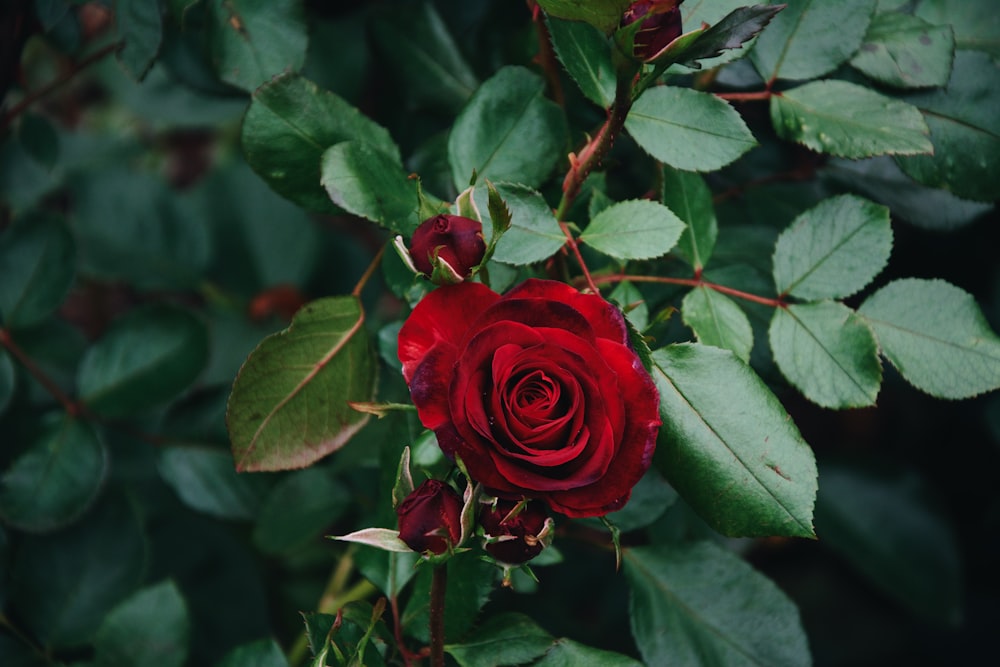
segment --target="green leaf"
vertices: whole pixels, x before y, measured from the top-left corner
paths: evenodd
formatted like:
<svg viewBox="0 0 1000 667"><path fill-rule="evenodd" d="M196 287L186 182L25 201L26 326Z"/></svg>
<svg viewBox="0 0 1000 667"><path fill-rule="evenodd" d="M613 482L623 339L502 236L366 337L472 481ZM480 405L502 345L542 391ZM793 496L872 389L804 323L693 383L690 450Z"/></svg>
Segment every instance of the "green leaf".
<svg viewBox="0 0 1000 667"><path fill-rule="evenodd" d="M672 86L659 86L646 91L634 104L625 122L625 127L638 144L653 157L678 169L693 171L714 171L732 162L758 144L741 117L728 103L708 93Z"/></svg>
<svg viewBox="0 0 1000 667"><path fill-rule="evenodd" d="M723 17L698 36L689 48L684 51L679 62L697 69L702 67L701 60L718 58L728 51L739 49L755 38L785 6L769 6L765 4L737 7ZM724 62L720 59L707 64L712 67ZM689 22L689 26L698 24Z"/></svg>
<svg viewBox="0 0 1000 667"><path fill-rule="evenodd" d="M38 163L51 171L57 166L60 155L60 135L53 123L45 116L32 113L24 113L17 127L17 138L24 149Z"/></svg>
<svg viewBox="0 0 1000 667"><path fill-rule="evenodd" d="M581 2L577 0L539 0L538 5L549 15L564 19L587 22L608 34L619 25L622 15L631 3L631 0L591 0L587 2Z"/></svg>
<svg viewBox="0 0 1000 667"><path fill-rule="evenodd" d="M534 667L642 667L641 663L630 657L610 651L590 647L567 638L561 638L556 640L542 658L534 663Z"/></svg>
<svg viewBox="0 0 1000 667"><path fill-rule="evenodd" d="M507 206L511 214L511 225L498 242L492 259L498 262L514 265L524 265L545 260L559 250L567 240L550 207L541 194L529 187L513 183L494 183L495 188ZM474 199L480 211L488 209L488 193L485 188L475 188Z"/></svg>
<svg viewBox="0 0 1000 667"><path fill-rule="evenodd" d="M76 256L73 238L65 222L59 218L46 214L19 219L0 235L0 297L0 318L5 328L25 328L41 323L62 303L74 279Z"/></svg>
<svg viewBox="0 0 1000 667"><path fill-rule="evenodd" d="M853 55L861 45L876 6L876 0L788 0L786 8L776 16L769 26L758 38L750 57L763 79L811 79L830 73Z"/></svg>
<svg viewBox="0 0 1000 667"><path fill-rule="evenodd" d="M221 519L253 519L262 503L263 487L263 478L237 475L234 468L232 456L228 451L204 447L184 446L171 446L160 451L158 466L160 474L185 505L193 509Z"/></svg>
<svg viewBox="0 0 1000 667"><path fill-rule="evenodd" d="M0 515L6 523L21 530L32 532L47 532L72 522L88 509L98 494L107 472L108 458L104 446L90 424L63 415L53 414L46 419L38 435L24 452L20 454L0 476Z"/></svg>
<svg viewBox="0 0 1000 667"><path fill-rule="evenodd" d="M467 553L449 559L444 566L448 568L448 583L445 599L445 616L444 621L446 638L461 637L473 627L480 611L486 603L495 587L498 571L496 566ZM424 567L418 573L414 583L413 594L403 613L401 621L407 633L421 641L429 641L429 601L433 567Z"/></svg>
<svg viewBox="0 0 1000 667"><path fill-rule="evenodd" d="M603 519L607 519L623 533L645 527L653 523L669 508L677 501L678 494L656 469L649 469L632 489L632 493L625 507L598 519L591 519L600 530L604 528Z"/></svg>
<svg viewBox="0 0 1000 667"><path fill-rule="evenodd" d="M909 475L878 475L842 467L824 466L820 470L821 482L816 509L816 523L821 542L841 556L878 588L921 617L933 622L957 625L963 612L961 559L955 536L944 518L931 509L926 492L919 480Z"/></svg>
<svg viewBox="0 0 1000 667"><path fill-rule="evenodd" d="M620 260L653 258L666 254L677 242L685 225L667 206L648 200L633 200L616 203L605 209L590 221L580 238L581 241L601 252Z"/></svg>
<svg viewBox="0 0 1000 667"><path fill-rule="evenodd" d="M87 350L78 370L77 381L80 397L90 410L102 416L124 416L151 408L175 397L190 385L205 366L208 347L206 328L196 317L184 309L163 304L140 307L118 318L98 342Z"/></svg>
<svg viewBox="0 0 1000 667"><path fill-rule="evenodd" d="M123 42L123 46L117 51L118 60L130 75L140 82L152 66L159 52L163 37L163 28L159 0L115 0L115 21L118 28L119 37Z"/></svg>
<svg viewBox="0 0 1000 667"><path fill-rule="evenodd" d="M147 546L135 508L123 495L108 496L82 520L59 532L41 536L30 536L21 540L10 570L11 581L10 602L24 625L43 647L75 647L89 641L110 609L139 585L145 568Z"/></svg>
<svg viewBox="0 0 1000 667"><path fill-rule="evenodd" d="M881 382L881 367L874 335L865 322L846 306L838 302L825 301L775 309L769 332L770 342L775 361L784 376L810 400L823 407L837 409L871 406L875 404Z"/></svg>
<svg viewBox="0 0 1000 667"><path fill-rule="evenodd" d="M667 165L663 165L662 202L675 213L686 226L682 232L677 247L679 253L697 270L701 270L708 262L714 248L718 232L718 226L711 192L700 174L674 169Z"/></svg>
<svg viewBox="0 0 1000 667"><path fill-rule="evenodd" d="M603 108L610 108L614 100L616 83L616 75L611 56L611 47L606 36L589 24L578 21L568 21L549 18L547 24L555 52L566 70L577 84L586 98Z"/></svg>
<svg viewBox="0 0 1000 667"><path fill-rule="evenodd" d="M5 349L0 346L0 415L3 415L14 394L16 378L15 371L13 363Z"/></svg>
<svg viewBox="0 0 1000 667"><path fill-rule="evenodd" d="M715 290L704 287L696 287L684 297L681 308L684 323L693 330L700 344L731 350L734 354L745 362L749 362L749 356L753 346L753 331L747 315L733 300Z"/></svg>
<svg viewBox="0 0 1000 667"><path fill-rule="evenodd" d="M950 77L955 46L953 31L948 25L934 26L912 15L895 12L876 14L872 21L860 49L851 60L851 65L877 82L902 88L936 87L945 85Z"/></svg>
<svg viewBox="0 0 1000 667"><path fill-rule="evenodd" d="M849 82L832 80L813 82L771 97L770 108L772 123L780 138L800 143L816 151L847 158L861 158L884 154L907 155L932 152L933 147L928 136L928 127L917 108L904 102L886 97L870 89Z"/></svg>
<svg viewBox="0 0 1000 667"><path fill-rule="evenodd" d="M474 172L482 179L517 182L530 187L538 187L546 180L565 148L567 129L562 110L545 96L545 84L542 79L525 68L516 65L502 68L479 87L455 121L449 137L448 151L453 181L457 190L464 190Z"/></svg>
<svg viewBox="0 0 1000 667"><path fill-rule="evenodd" d="M263 471L304 467L338 449L367 422L368 416L353 410L348 403L370 401L374 398L375 360L363 326L364 314L356 297L332 297L318 300L306 305L295 315L289 328L267 338L253 351L236 378L229 401L227 419L237 471Z"/></svg>
<svg viewBox="0 0 1000 667"><path fill-rule="evenodd" d="M210 0L208 5L212 20L210 27L211 57L220 78L226 82L250 93L275 75L285 71L298 71L306 61L307 33L303 5L300 0Z"/></svg>
<svg viewBox="0 0 1000 667"><path fill-rule="evenodd" d="M630 614L633 634L646 665L655 665L803 667L813 664L796 605L772 582L733 553L710 542L672 545L669 549L646 547L624 550L625 573L631 588Z"/></svg>
<svg viewBox="0 0 1000 667"><path fill-rule="evenodd" d="M714 529L728 536L753 536L776 535L813 537L812 511L816 490L816 470L813 454L782 406L759 377L730 351L695 344L679 344L653 351L653 378L660 392L661 435L657 451L657 466L681 495Z"/></svg>
<svg viewBox="0 0 1000 667"><path fill-rule="evenodd" d="M990 328L974 298L963 290L944 281L909 278L893 281L870 296L857 311L875 330L881 352L914 387L940 398L963 399L1000 388L1000 338Z"/></svg>
<svg viewBox="0 0 1000 667"><path fill-rule="evenodd" d="M945 189L962 198L980 201L1000 200L1000 188L996 174L1000 172L1000 115L990 112L1000 104L1000 65L984 52L956 52L952 77L945 89L912 95L904 98L922 112L929 128L934 149L933 155L896 158L902 169L914 179L929 186Z"/></svg>
<svg viewBox="0 0 1000 667"><path fill-rule="evenodd" d="M289 667L289 663L277 642L273 639L267 638L241 645L229 651L221 661L216 663L215 667Z"/></svg>
<svg viewBox="0 0 1000 667"><path fill-rule="evenodd" d="M973 2L966 0L920 0L915 9L915 15L935 25L951 25L954 30L957 48L985 51L995 57L1000 56L1000 17L992 3L983 1Z"/></svg>
<svg viewBox="0 0 1000 667"><path fill-rule="evenodd" d="M649 326L649 307L643 295L633 283L621 280L607 298L614 303L618 304L635 330L641 332Z"/></svg>
<svg viewBox="0 0 1000 667"><path fill-rule="evenodd" d="M350 499L348 493L327 469L314 466L288 475L275 485L261 508L253 534L253 539L256 546L269 555L289 552L315 539L343 513Z"/></svg>
<svg viewBox="0 0 1000 667"><path fill-rule="evenodd" d="M322 184L333 202L349 212L372 221L395 233L409 237L420 223L418 189L417 180L409 179L396 158L367 143L356 141L347 141L330 147L322 156Z"/></svg>
<svg viewBox="0 0 1000 667"><path fill-rule="evenodd" d="M827 199L796 218L777 240L773 260L773 273L777 292L804 299L846 298L864 288L884 267L888 261L892 245L892 233L888 208L852 195L842 195Z"/></svg>
<svg viewBox="0 0 1000 667"><path fill-rule="evenodd" d="M385 128L363 115L346 101L331 92L320 90L313 82L290 72L277 77L255 91L243 121L241 143L248 163L275 191L311 211L330 212L335 210L321 184L321 166L323 153L331 146L349 140L369 143L401 164L398 148Z"/></svg>
<svg viewBox="0 0 1000 667"><path fill-rule="evenodd" d="M443 19L432 3L422 2L417 4L395 7L373 22L373 33L387 62L398 74L398 80L410 101L455 113L459 111L480 83L466 61Z"/></svg>
<svg viewBox="0 0 1000 667"><path fill-rule="evenodd" d="M94 667L131 667L135 665L150 664L165 667L181 667L187 659L190 628L187 608L183 598L173 581L167 580L160 583L140 590L110 611L103 621L94 641L95 654Z"/></svg>
<svg viewBox="0 0 1000 667"><path fill-rule="evenodd" d="M487 620L460 644L448 644L444 648L461 667L494 667L502 665L518 665L525 664L544 654L553 644L553 638L526 615L508 612L491 617Z"/></svg>

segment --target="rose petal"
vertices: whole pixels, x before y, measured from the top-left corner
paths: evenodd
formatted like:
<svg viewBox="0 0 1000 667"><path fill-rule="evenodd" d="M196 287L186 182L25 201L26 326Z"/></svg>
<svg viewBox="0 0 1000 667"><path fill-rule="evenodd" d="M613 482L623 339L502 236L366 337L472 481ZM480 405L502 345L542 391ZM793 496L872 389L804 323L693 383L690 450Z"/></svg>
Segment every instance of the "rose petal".
<svg viewBox="0 0 1000 667"><path fill-rule="evenodd" d="M555 281L536 279L529 279L511 290L504 296L504 300L513 299L551 299L567 304L579 312L588 323L598 337L605 338L624 344L628 344L628 332L623 315L618 309L598 295L582 293L567 284Z"/></svg>

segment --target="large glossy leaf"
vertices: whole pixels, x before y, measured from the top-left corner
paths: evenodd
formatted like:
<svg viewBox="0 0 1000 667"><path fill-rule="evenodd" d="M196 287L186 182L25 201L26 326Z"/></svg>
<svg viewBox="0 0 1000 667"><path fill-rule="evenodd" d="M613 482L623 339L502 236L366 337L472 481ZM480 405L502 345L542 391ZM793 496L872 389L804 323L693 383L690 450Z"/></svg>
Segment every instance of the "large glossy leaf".
<svg viewBox="0 0 1000 667"><path fill-rule="evenodd" d="M838 302L827 301L776 308L769 331L770 342L775 361L784 376L810 400L824 407L838 409L869 406L874 404L881 384L881 367L874 335L868 325L846 306Z"/></svg>
<svg viewBox="0 0 1000 667"><path fill-rule="evenodd" d="M552 646L553 638L529 617L518 613L507 613L493 616L486 621L461 643L445 645L445 649L461 667L494 667L498 665L516 665L525 664L544 654Z"/></svg>
<svg viewBox="0 0 1000 667"><path fill-rule="evenodd" d="M751 53L751 59L758 71L765 80L778 79L810 79L830 73L854 54L861 45L876 6L876 0L787 0L787 7L776 16L764 32L759 36Z"/></svg>
<svg viewBox="0 0 1000 667"><path fill-rule="evenodd" d="M876 81L901 88L913 88L943 86L949 80L954 52L954 37L952 29L946 25L932 25L917 17L897 12L887 12L874 16L862 45L851 61L851 65Z"/></svg>
<svg viewBox="0 0 1000 667"><path fill-rule="evenodd" d="M981 0L977 1L961 0L921 0L916 4L915 15L935 25L951 25L955 33L956 45L958 49L980 50L988 53L995 57L1000 56L1000 16L991 2Z"/></svg>
<svg viewBox="0 0 1000 667"><path fill-rule="evenodd" d="M580 2L576 0L540 0L537 4L549 14L559 18L586 22L608 33L619 25L623 12L631 4L631 0L591 0L587 2Z"/></svg>
<svg viewBox="0 0 1000 667"><path fill-rule="evenodd" d="M161 450L158 467L161 475L185 504L195 510L223 519L253 519L261 505L265 487L261 478L238 475L234 469L232 456L228 451L206 447L184 446L172 446Z"/></svg>
<svg viewBox="0 0 1000 667"><path fill-rule="evenodd" d="M373 400L375 377L374 359L363 325L364 319L360 304L355 297L331 297L312 302L297 313L288 329L265 339L251 354L236 379L229 401L227 419L237 469L241 471L263 471L304 467L341 447L367 420L367 415L354 411L347 402Z"/></svg>
<svg viewBox="0 0 1000 667"><path fill-rule="evenodd" d="M625 573L631 588L630 614L633 634L645 664L684 667L807 667L812 664L807 641L795 604L770 580L757 572L735 554L709 542L673 545L668 549L646 547L624 550Z"/></svg>
<svg viewBox="0 0 1000 667"><path fill-rule="evenodd" d="M7 329L31 327L41 322L60 305L71 285L75 274L75 244L66 223L55 216L30 216L18 220L0 235L0 302L0 322Z"/></svg>
<svg viewBox="0 0 1000 667"><path fill-rule="evenodd" d="M715 290L704 287L696 287L684 297L681 308L684 323L693 330L698 340L702 344L730 350L745 362L749 362L749 358L753 345L753 331L747 315L733 300Z"/></svg>
<svg viewBox="0 0 1000 667"><path fill-rule="evenodd" d="M136 309L120 317L96 344L88 349L79 367L77 381L80 397L89 409L102 416L122 416L148 409L176 396L193 382L205 365L208 346L205 327L193 314L179 307L164 305L151 305Z"/></svg>
<svg viewBox="0 0 1000 667"><path fill-rule="evenodd" d="M555 52L565 68L587 98L602 108L610 108L614 100L616 81L616 77L608 39L598 30L591 25L580 21L569 21L550 18L547 23Z"/></svg>
<svg viewBox="0 0 1000 667"><path fill-rule="evenodd" d="M163 27L159 0L117 0L115 4L115 19L123 45L117 52L119 61L133 78L142 80L153 64L159 51L163 37Z"/></svg>
<svg viewBox="0 0 1000 667"><path fill-rule="evenodd" d="M464 190L475 172L480 179L517 182L532 187L538 187L548 176L564 149L567 131L563 114L559 107L545 96L544 80L523 67L509 66L501 69L480 86L456 120L449 135L448 150L453 182L458 191Z"/></svg>
<svg viewBox="0 0 1000 667"><path fill-rule="evenodd" d="M618 259L650 259L667 253L676 243L685 225L668 207L656 202L645 200L633 200L616 203L606 208L591 220L580 237L581 241L601 252Z"/></svg>
<svg viewBox="0 0 1000 667"><path fill-rule="evenodd" d="M94 641L95 652L94 667L131 667L135 665L154 664L164 667L180 667L185 664L188 652L190 625L186 604L174 581L167 580L140 590L111 610L103 620Z"/></svg>
<svg viewBox="0 0 1000 667"><path fill-rule="evenodd" d="M314 466L288 475L274 486L261 508L253 534L253 539L256 546L267 554L278 554L298 548L320 536L346 509L350 497L340 482L333 477L328 469Z"/></svg>
<svg viewBox="0 0 1000 667"><path fill-rule="evenodd" d="M757 143L739 114L726 102L708 93L672 86L659 86L646 91L634 104L624 124L629 133L644 150L657 159L679 169L691 171L713 171L733 162Z"/></svg>
<svg viewBox="0 0 1000 667"><path fill-rule="evenodd" d="M893 281L870 296L858 310L875 331L881 352L912 385L934 396L953 399L967 398L1000 387L1000 338L991 329L974 298L963 290L942 280L927 280L911 278Z"/></svg>
<svg viewBox="0 0 1000 667"><path fill-rule="evenodd" d="M928 136L928 127L917 108L904 102L886 97L870 89L844 81L816 81L771 97L770 107L772 123L779 136L787 140L798 142L816 151L840 157L861 158L884 154L909 155L932 152L933 147Z"/></svg>
<svg viewBox="0 0 1000 667"><path fill-rule="evenodd" d="M96 497L107 473L107 454L103 444L90 424L64 415L50 415L45 421L40 433L29 446L0 476L0 515L5 523L25 531L44 532L52 530L71 522L88 509Z"/></svg>
<svg viewBox="0 0 1000 667"><path fill-rule="evenodd" d="M896 158L900 165L908 175L929 186L947 189L959 197L980 201L1000 200L1000 183L996 176L1000 171L1000 115L990 111L1000 106L1000 65L985 53L961 51L956 54L952 76L945 89L912 95L904 98L923 113L929 127L934 149L934 155Z"/></svg>
<svg viewBox="0 0 1000 667"><path fill-rule="evenodd" d="M918 615L933 622L956 624L963 612L962 597L963 579L958 545L951 529L943 516L933 510L926 491L918 480L909 475L887 475L853 470L843 467L826 466L820 469L821 484L816 507L817 532L822 544L834 550L877 587Z"/></svg>
<svg viewBox="0 0 1000 667"><path fill-rule="evenodd" d="M511 226L497 244L493 259L506 264L523 265L545 260L559 250L567 240L551 209L541 194L531 188L513 183L495 183L495 187L511 213ZM474 198L479 211L487 211L487 190L483 187L475 187ZM490 227L486 224L484 230Z"/></svg>
<svg viewBox="0 0 1000 667"><path fill-rule="evenodd" d="M350 140L368 142L400 163L399 150L385 128L360 113L357 109L335 94L321 90L312 82L298 75L289 73L275 78L255 91L243 122L241 139L245 156L252 168L265 179L274 190L309 210L327 212L334 210L321 184L321 164L323 152L335 144Z"/></svg>
<svg viewBox="0 0 1000 667"><path fill-rule="evenodd" d="M716 530L730 536L787 535L813 537L812 511L816 490L816 469L813 454L780 403L754 371L730 351L697 344L679 344L653 351L653 378L660 392L662 425L656 456L657 466L687 502Z"/></svg>
<svg viewBox="0 0 1000 667"><path fill-rule="evenodd" d="M778 238L773 259L773 273L777 292L804 299L830 299L847 297L865 287L886 265L892 248L892 234L888 209L853 195L843 195L823 200L820 204L800 215Z"/></svg>
<svg viewBox="0 0 1000 667"><path fill-rule="evenodd" d="M212 59L220 78L227 83L250 92L276 75L285 71L298 71L305 62L307 34L303 5L300 0L211 0L208 4L212 17L211 44Z"/></svg>
<svg viewBox="0 0 1000 667"><path fill-rule="evenodd" d="M409 178L396 158L367 143L359 141L346 141L332 147L323 154L321 163L322 175L321 182L333 202L349 212L375 222L395 233L410 236L421 221L417 181Z"/></svg>
<svg viewBox="0 0 1000 667"><path fill-rule="evenodd" d="M682 232L677 247L678 251L691 265L696 271L702 269L708 261L714 248L718 232L718 227L711 193L702 176L696 173L681 171L665 165L663 171L662 202L674 212L686 226Z"/></svg>

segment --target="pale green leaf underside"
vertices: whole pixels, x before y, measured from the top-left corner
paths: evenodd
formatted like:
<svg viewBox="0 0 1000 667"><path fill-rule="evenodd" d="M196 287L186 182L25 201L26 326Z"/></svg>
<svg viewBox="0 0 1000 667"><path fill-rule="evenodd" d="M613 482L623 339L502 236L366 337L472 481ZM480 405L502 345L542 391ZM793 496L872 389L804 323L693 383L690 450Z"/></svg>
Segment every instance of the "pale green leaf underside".
<svg viewBox="0 0 1000 667"><path fill-rule="evenodd" d="M905 155L931 153L933 149L927 125L918 109L908 103L886 97L870 89L846 81L813 81L770 98L771 121L780 138L800 143L816 151L840 157L861 158L884 154Z"/></svg>
<svg viewBox="0 0 1000 667"><path fill-rule="evenodd" d="M875 403L881 382L881 371L875 339L869 327L846 306L838 302L826 301L775 309L769 331L770 342L775 361L784 376L810 400L823 407L838 409L870 406Z"/></svg>
<svg viewBox="0 0 1000 667"><path fill-rule="evenodd" d="M747 315L732 299L714 290L704 287L697 287L689 292L683 300L681 308L684 323L693 330L700 343L730 350L747 363L753 346L753 331Z"/></svg>
<svg viewBox="0 0 1000 667"><path fill-rule="evenodd" d="M683 497L715 529L729 536L760 536L764 535L813 536L812 513L816 490L816 468L813 454L782 406L753 370L729 351L697 344L678 344L653 352L653 377L660 393L662 425L656 464Z"/></svg>
<svg viewBox="0 0 1000 667"><path fill-rule="evenodd" d="M275 470L305 467L342 446L366 421L368 416L353 410L347 403L374 400L375 365L363 327L363 312L355 297L331 297L310 303L297 313L288 329L265 339L251 354L237 377L229 400L227 418L237 469L242 471Z"/></svg>
<svg viewBox="0 0 1000 667"><path fill-rule="evenodd" d="M965 291L944 281L909 278L894 281L873 294L863 303L858 312L871 326L876 334L881 352L899 371L905 379L919 389L939 398L962 399L1000 388L1000 338L991 329L975 299Z"/></svg>
<svg viewBox="0 0 1000 667"><path fill-rule="evenodd" d="M649 200L634 200L615 203L602 211L591 221L579 240L604 253L618 259L648 259L666 254L676 243L685 225L667 206Z"/></svg>

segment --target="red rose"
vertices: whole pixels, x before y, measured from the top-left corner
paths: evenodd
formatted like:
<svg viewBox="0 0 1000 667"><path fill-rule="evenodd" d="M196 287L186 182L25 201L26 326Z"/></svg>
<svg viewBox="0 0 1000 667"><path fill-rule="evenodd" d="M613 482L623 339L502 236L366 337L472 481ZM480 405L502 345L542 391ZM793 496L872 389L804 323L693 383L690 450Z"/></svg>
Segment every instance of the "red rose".
<svg viewBox="0 0 1000 667"><path fill-rule="evenodd" d="M473 268L482 261L486 248L482 233L482 224L476 220L454 215L441 214L423 221L415 231L411 240L410 251L414 266L423 273L433 277L433 266L432 261L436 252L439 261L446 263L454 275L450 277L452 282L460 281L469 275Z"/></svg>
<svg viewBox="0 0 1000 667"><path fill-rule="evenodd" d="M461 538L461 518L463 503L461 496L450 486L439 480L427 479L400 503L396 509L399 527L399 537L408 546L415 551L423 553L442 554L458 544Z"/></svg>
<svg viewBox="0 0 1000 667"><path fill-rule="evenodd" d="M399 333L398 348L404 376L423 425L435 431L440 446L448 457L460 457L471 476L500 497L544 499L554 510L571 517L599 516L621 508L651 462L659 423L657 390L630 345L622 313L599 296L583 294L563 283L531 279L502 297L481 284L468 282L436 289L418 304Z"/></svg>
<svg viewBox="0 0 1000 667"><path fill-rule="evenodd" d="M635 36L633 46L633 54L638 60L647 61L652 59L682 33L682 19L679 6L684 0L636 0L624 13L621 23L623 27L642 19L642 23Z"/></svg>
<svg viewBox="0 0 1000 667"><path fill-rule="evenodd" d="M479 516L479 521L488 540L484 547L486 551L498 561L510 565L520 565L537 556L546 546L545 538L550 530L551 521L548 517L544 503L537 501L529 501L512 517L511 512L518 505L518 501L501 499L483 506Z"/></svg>

